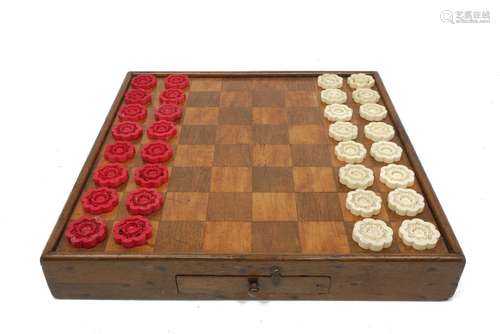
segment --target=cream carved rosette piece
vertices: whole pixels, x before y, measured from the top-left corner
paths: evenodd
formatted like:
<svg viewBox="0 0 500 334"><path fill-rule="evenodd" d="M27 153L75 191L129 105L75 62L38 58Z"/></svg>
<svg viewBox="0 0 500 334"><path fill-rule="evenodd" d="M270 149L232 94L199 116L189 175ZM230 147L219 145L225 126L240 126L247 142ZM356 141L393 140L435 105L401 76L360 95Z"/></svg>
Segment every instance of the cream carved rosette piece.
<svg viewBox="0 0 500 334"><path fill-rule="evenodd" d="M440 237L440 233L437 229L435 225L431 223L417 218L413 218L415 219L404 220L401 225L398 232L399 236L405 245L412 247L417 250L434 249Z"/></svg>
<svg viewBox="0 0 500 334"><path fill-rule="evenodd" d="M414 172L406 166L397 164L389 164L389 165L382 167L380 171L380 178L381 182L391 189L411 187L414 184L415 176Z"/></svg>
<svg viewBox="0 0 500 334"><path fill-rule="evenodd" d="M380 251L391 246L393 239L393 231L384 221L370 218L366 218L362 220L355 223L354 226L352 236L353 239L361 248L366 249L373 251Z"/></svg>
<svg viewBox="0 0 500 334"><path fill-rule="evenodd" d="M374 174L372 170L360 164L347 164L339 169L339 179L340 183L351 189L365 189L370 186L374 184Z"/></svg>
<svg viewBox="0 0 500 334"><path fill-rule="evenodd" d="M357 138L358 132L357 126L349 122L337 121L329 126L328 132L329 136L337 141L347 141L352 140Z"/></svg>
<svg viewBox="0 0 500 334"><path fill-rule="evenodd" d="M346 205L347 209L354 215L365 217L370 217L379 213L380 213L382 203L382 199L374 192L370 190L357 189L357 190L352 191L347 194Z"/></svg>
<svg viewBox="0 0 500 334"><path fill-rule="evenodd" d="M383 106L379 104L373 103L365 103L367 104L362 104L359 108L359 112L361 117L366 120L371 121L380 121L384 119L387 115L387 109Z"/></svg>
<svg viewBox="0 0 500 334"><path fill-rule="evenodd" d="M373 143L370 149L370 154L376 161L381 162L390 163L400 161L402 153L402 148L396 144L392 142L384 141L379 141L374 143Z"/></svg>
<svg viewBox="0 0 500 334"><path fill-rule="evenodd" d="M342 87L343 83L343 78L335 74L326 73L321 75L318 78L318 86L324 89L331 89L338 88Z"/></svg>
<svg viewBox="0 0 500 334"><path fill-rule="evenodd" d="M388 207L397 214L401 216L415 216L423 211L425 206L424 197L412 189L402 188L398 188L389 192L388 197Z"/></svg>
<svg viewBox="0 0 500 334"><path fill-rule="evenodd" d="M324 112L324 117L328 119L328 120L332 122L341 121L347 121L351 120L353 112L351 108L344 104L340 104L334 103L335 104L328 105L325 107Z"/></svg>
<svg viewBox="0 0 500 334"><path fill-rule="evenodd" d="M371 103L375 103L379 101L380 97L379 93L376 91L369 88L360 88L355 90L354 90L352 94L352 97L355 102L359 104Z"/></svg>
<svg viewBox="0 0 500 334"><path fill-rule="evenodd" d="M359 73L357 74L353 74L348 77L347 82L349 86L353 89L362 88L370 88L374 86L375 82L374 78L371 76L364 73Z"/></svg>
<svg viewBox="0 0 500 334"><path fill-rule="evenodd" d="M360 163L365 159L367 152L366 148L360 143L353 141L343 141L338 143L335 147L335 153L337 158L341 161L349 163Z"/></svg>
<svg viewBox="0 0 500 334"><path fill-rule="evenodd" d="M326 89L321 91L321 101L327 104L331 104L335 103L340 104L345 103L347 100L347 96L345 92L339 89Z"/></svg>
<svg viewBox="0 0 500 334"><path fill-rule="evenodd" d="M365 125L364 129L365 137L375 142L382 141L389 141L394 138L395 132L393 126L384 122L370 122L369 124Z"/></svg>

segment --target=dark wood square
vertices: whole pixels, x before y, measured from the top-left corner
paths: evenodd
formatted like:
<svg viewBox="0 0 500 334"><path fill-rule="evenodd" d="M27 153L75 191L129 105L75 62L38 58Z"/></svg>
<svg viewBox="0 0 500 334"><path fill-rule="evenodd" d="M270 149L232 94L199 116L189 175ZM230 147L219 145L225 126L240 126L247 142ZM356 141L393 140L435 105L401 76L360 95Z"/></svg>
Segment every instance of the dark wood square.
<svg viewBox="0 0 500 334"><path fill-rule="evenodd" d="M253 125L253 137L254 143L259 144L289 144L288 129L288 125Z"/></svg>
<svg viewBox="0 0 500 334"><path fill-rule="evenodd" d="M281 78L261 77L257 77L253 79L253 89L256 90L285 90L288 79L289 78Z"/></svg>
<svg viewBox="0 0 500 334"><path fill-rule="evenodd" d="M250 145L238 145L216 145L215 147L214 166L251 166L251 156Z"/></svg>
<svg viewBox="0 0 500 334"><path fill-rule="evenodd" d="M168 183L168 190L178 192L208 192L210 189L211 167L173 167Z"/></svg>
<svg viewBox="0 0 500 334"><path fill-rule="evenodd" d="M196 253L201 251L203 246L203 242L205 223L201 222L183 221L166 221L164 222L160 222L158 232L155 249L155 253L177 253L181 252L190 253Z"/></svg>
<svg viewBox="0 0 500 334"><path fill-rule="evenodd" d="M322 124L322 111L318 108L312 107L314 108L287 108L286 110L288 118L288 123L292 125L311 124Z"/></svg>
<svg viewBox="0 0 500 334"><path fill-rule="evenodd" d="M286 96L286 107L315 107L319 106L319 99L318 92L314 91L287 91Z"/></svg>
<svg viewBox="0 0 500 334"><path fill-rule="evenodd" d="M303 145L291 145L292 162L294 166L309 166L313 167L318 166L331 166L332 163L329 149L330 145L320 145L307 144Z"/></svg>
<svg viewBox="0 0 500 334"><path fill-rule="evenodd" d="M286 89L292 91L296 90L305 91L315 91L317 87L317 80L314 78L303 78L297 77L295 78L289 78L285 81L285 85Z"/></svg>
<svg viewBox="0 0 500 334"><path fill-rule="evenodd" d="M252 252L257 253L296 253L301 251L299 237L298 226L298 222L252 222Z"/></svg>
<svg viewBox="0 0 500 334"><path fill-rule="evenodd" d="M254 167L252 171L252 190L255 192L294 192L293 181L293 176L291 167Z"/></svg>
<svg viewBox="0 0 500 334"><path fill-rule="evenodd" d="M285 107L285 92L280 90L270 90L266 89L266 90L259 89L252 92L252 103L253 107Z"/></svg>
<svg viewBox="0 0 500 334"><path fill-rule="evenodd" d="M233 125L252 125L252 113L251 108L247 107L221 107L219 110L219 115L218 122L222 125L226 124Z"/></svg>
<svg viewBox="0 0 500 334"><path fill-rule="evenodd" d="M209 193L208 210L208 221L252 221L252 193Z"/></svg>
<svg viewBox="0 0 500 334"><path fill-rule="evenodd" d="M215 107L219 106L220 96L220 92L204 91L191 91L186 101L186 107Z"/></svg>
<svg viewBox="0 0 500 334"><path fill-rule="evenodd" d="M179 142L181 144L214 144L216 135L216 126L210 125L184 125L182 131Z"/></svg>
<svg viewBox="0 0 500 334"><path fill-rule="evenodd" d="M337 193L296 193L298 219L301 221L342 221L343 219L339 198Z"/></svg>
<svg viewBox="0 0 500 334"><path fill-rule="evenodd" d="M223 78L222 85L222 89L225 91L245 90L249 90L252 89L253 85L253 81L251 79L245 78Z"/></svg>

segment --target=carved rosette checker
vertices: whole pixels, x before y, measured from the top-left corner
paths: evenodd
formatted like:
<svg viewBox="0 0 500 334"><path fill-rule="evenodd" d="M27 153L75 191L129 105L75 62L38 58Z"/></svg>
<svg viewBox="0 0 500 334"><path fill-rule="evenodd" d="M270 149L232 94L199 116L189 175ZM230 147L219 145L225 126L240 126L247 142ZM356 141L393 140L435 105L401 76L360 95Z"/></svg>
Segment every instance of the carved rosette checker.
<svg viewBox="0 0 500 334"><path fill-rule="evenodd" d="M331 104L335 103L339 104L344 103L347 101L347 96L345 92L339 89L326 89L321 91L321 101L327 104Z"/></svg>
<svg viewBox="0 0 500 334"><path fill-rule="evenodd" d="M340 88L343 84L343 78L335 74L326 73L321 75L318 78L318 86L324 89L329 89Z"/></svg>
<svg viewBox="0 0 500 334"><path fill-rule="evenodd" d="M392 142L384 141L380 141L372 144L370 151L371 156L377 161L380 162L390 163L400 161L402 153L402 148L396 144Z"/></svg>
<svg viewBox="0 0 500 334"><path fill-rule="evenodd" d="M382 167L380 171L380 181L388 187L392 189L401 188L405 188L413 185L415 178L414 172L407 167L403 165L393 164L389 164L389 165Z"/></svg>
<svg viewBox="0 0 500 334"><path fill-rule="evenodd" d="M417 218L408 220L404 220L401 225L398 232L399 236L405 245L412 247L417 250L434 249L440 237L440 233L437 229L435 225L431 223Z"/></svg>
<svg viewBox="0 0 500 334"><path fill-rule="evenodd" d="M397 214L401 216L415 216L423 211L425 206L424 197L412 189L407 189L399 188L392 191L388 193L388 207Z"/></svg>
<svg viewBox="0 0 500 334"><path fill-rule="evenodd" d="M348 77L347 82L349 86L353 89L362 88L370 88L374 86L375 82L374 78L371 76L364 73L356 73L358 74L353 74Z"/></svg>
<svg viewBox="0 0 500 334"><path fill-rule="evenodd" d="M335 153L337 158L342 161L349 163L359 163L363 161L366 156L367 152L366 148L360 143L353 141L344 141L338 143L335 147Z"/></svg>
<svg viewBox="0 0 500 334"><path fill-rule="evenodd" d="M330 125L328 133L330 137L338 141L345 141L352 140L357 138L358 132L357 126L349 122L338 121L335 123Z"/></svg>
<svg viewBox="0 0 500 334"><path fill-rule="evenodd" d="M351 108L344 104L340 104L334 103L335 104L328 105L325 107L324 112L324 117L328 119L328 120L332 122L341 121L347 121L351 120L353 112Z"/></svg>
<svg viewBox="0 0 500 334"><path fill-rule="evenodd" d="M379 101L380 97L379 93L377 91L367 88L360 88L353 91L352 96L353 100L357 103L360 104L371 103L375 103Z"/></svg>
<svg viewBox="0 0 500 334"><path fill-rule="evenodd" d="M352 214L363 217L370 217L379 213L381 209L382 200L374 191L368 190L357 189L357 190L352 191L347 194L346 205L347 208Z"/></svg>
<svg viewBox="0 0 500 334"><path fill-rule="evenodd" d="M365 136L369 139L375 142L382 141L389 141L394 138L395 132L394 128L389 124L382 122L370 122L369 124L365 125L364 130Z"/></svg>
<svg viewBox="0 0 500 334"><path fill-rule="evenodd" d="M99 243L105 240L107 234L106 225L105 221L98 217L82 217L72 221L66 230L65 235L68 241L73 247L80 248L93 248Z"/></svg>
<svg viewBox="0 0 500 334"><path fill-rule="evenodd" d="M153 233L153 229L151 224L147 218L140 216L129 216L119 221L119 223L115 224L113 228L113 237L116 243L120 244L124 247L129 248L140 246L146 244L148 239L152 237Z"/></svg>
<svg viewBox="0 0 500 334"><path fill-rule="evenodd" d="M361 117L366 120L371 121L380 121L384 119L387 115L387 109L383 106L379 104L373 103L365 103L360 106L359 111Z"/></svg>
<svg viewBox="0 0 500 334"><path fill-rule="evenodd" d="M380 251L391 246L393 238L393 232L391 228L387 226L385 222L377 219L366 218L362 220L355 223L353 230L352 237L354 241L358 243L361 248L370 250L375 251Z"/></svg>
<svg viewBox="0 0 500 334"><path fill-rule="evenodd" d="M339 177L340 183L346 186L351 189L365 189L373 184L374 180L374 174L372 170L360 164L347 164L339 169Z"/></svg>

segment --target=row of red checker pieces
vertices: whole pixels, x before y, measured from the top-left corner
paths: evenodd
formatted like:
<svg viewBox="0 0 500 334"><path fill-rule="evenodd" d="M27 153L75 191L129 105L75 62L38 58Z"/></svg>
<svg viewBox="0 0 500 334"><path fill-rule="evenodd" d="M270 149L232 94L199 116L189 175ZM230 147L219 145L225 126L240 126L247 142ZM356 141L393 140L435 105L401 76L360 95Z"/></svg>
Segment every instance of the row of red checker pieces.
<svg viewBox="0 0 500 334"><path fill-rule="evenodd" d="M171 145L165 142L177 134L175 122L182 117L182 104L186 99L184 90L190 86L187 75L173 74L164 79L165 90L159 96L160 106L154 110L155 120L147 129L147 136L155 141L142 145L141 154L144 165L134 170L134 181L140 188L129 193L126 200L126 207L131 216L126 217L113 226L113 235L115 242L127 248L143 245L152 237L152 225L146 216L158 211L163 206L163 196L155 189L168 182L168 169L160 164L171 160L173 153ZM156 76L147 74L133 76L131 83L132 89L127 91L124 98L126 105L120 108L118 115L120 122L113 127L111 132L115 142L105 145L104 156L108 162L94 170L93 181L99 187L90 189L82 196L81 203L85 212L94 215L110 212L119 204L119 197L116 188L128 182L129 176L128 170L122 163L133 159L136 153L135 145L130 142L139 139L143 136L143 129L140 123L147 118L147 107L152 101L151 91L157 86ZM95 216L84 216L71 222L65 234L71 245L77 248L92 248L105 239L107 234L106 223L101 217Z"/></svg>

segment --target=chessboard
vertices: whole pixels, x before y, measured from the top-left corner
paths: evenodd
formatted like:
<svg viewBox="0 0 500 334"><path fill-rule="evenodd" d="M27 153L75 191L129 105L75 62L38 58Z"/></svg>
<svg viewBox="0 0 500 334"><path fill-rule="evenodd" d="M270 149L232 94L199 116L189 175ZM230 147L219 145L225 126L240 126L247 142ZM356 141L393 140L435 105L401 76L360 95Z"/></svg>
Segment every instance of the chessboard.
<svg viewBox="0 0 500 334"><path fill-rule="evenodd" d="M346 207L346 199L351 190L339 181L339 170L347 164L335 154L336 141L329 136L330 121L325 116L318 76L327 72L187 72L188 84L182 87L183 96L166 96L168 72L134 72L128 73L55 228L42 255L41 262L51 292L58 298L139 299L377 299L443 300L453 295L465 263L465 258L444 213L377 72L364 71L376 80L372 88L381 96L378 102L389 112L383 121L394 128L395 134L391 140L403 149L398 163L414 171L415 179L409 188L424 196L425 208L415 216L434 225L441 235L434 247L420 251L404 243L397 233L406 218L388 207L388 194L393 190L380 180L380 171L388 163L376 161L368 152L361 164L373 171L375 181L367 188L381 198L381 209L370 218L384 221L394 234L392 243L378 252L361 247L353 238L354 225L362 219ZM359 115L360 105L353 100L353 90L346 80L353 72L336 72L344 80L340 89L347 95L344 104L353 110L351 121L358 129L357 141L368 150L374 142L365 136L363 129L370 122ZM69 236L73 223L96 216L103 232L98 239L77 244ZM140 238L118 239L116 230L130 217L139 217L133 228L146 222L148 231ZM160 165L165 178L152 186L136 180L148 162ZM113 184L107 184L96 176L109 163L118 165L122 178ZM154 190L155 206L145 211L134 207L131 202L144 200L144 188ZM171 154L161 160L145 157L159 141ZM88 208L88 197L99 199L103 196L112 196L110 208ZM178 114L162 115L158 110L174 98ZM157 135L152 129L166 119L171 125L166 134ZM135 81L147 95L135 94L134 77L155 77L151 82ZM117 127L128 120L133 129L119 137ZM143 116L136 110L126 115L127 107L141 100ZM112 148L126 141L129 157L123 158L123 148ZM96 193L104 183L110 193Z"/></svg>

